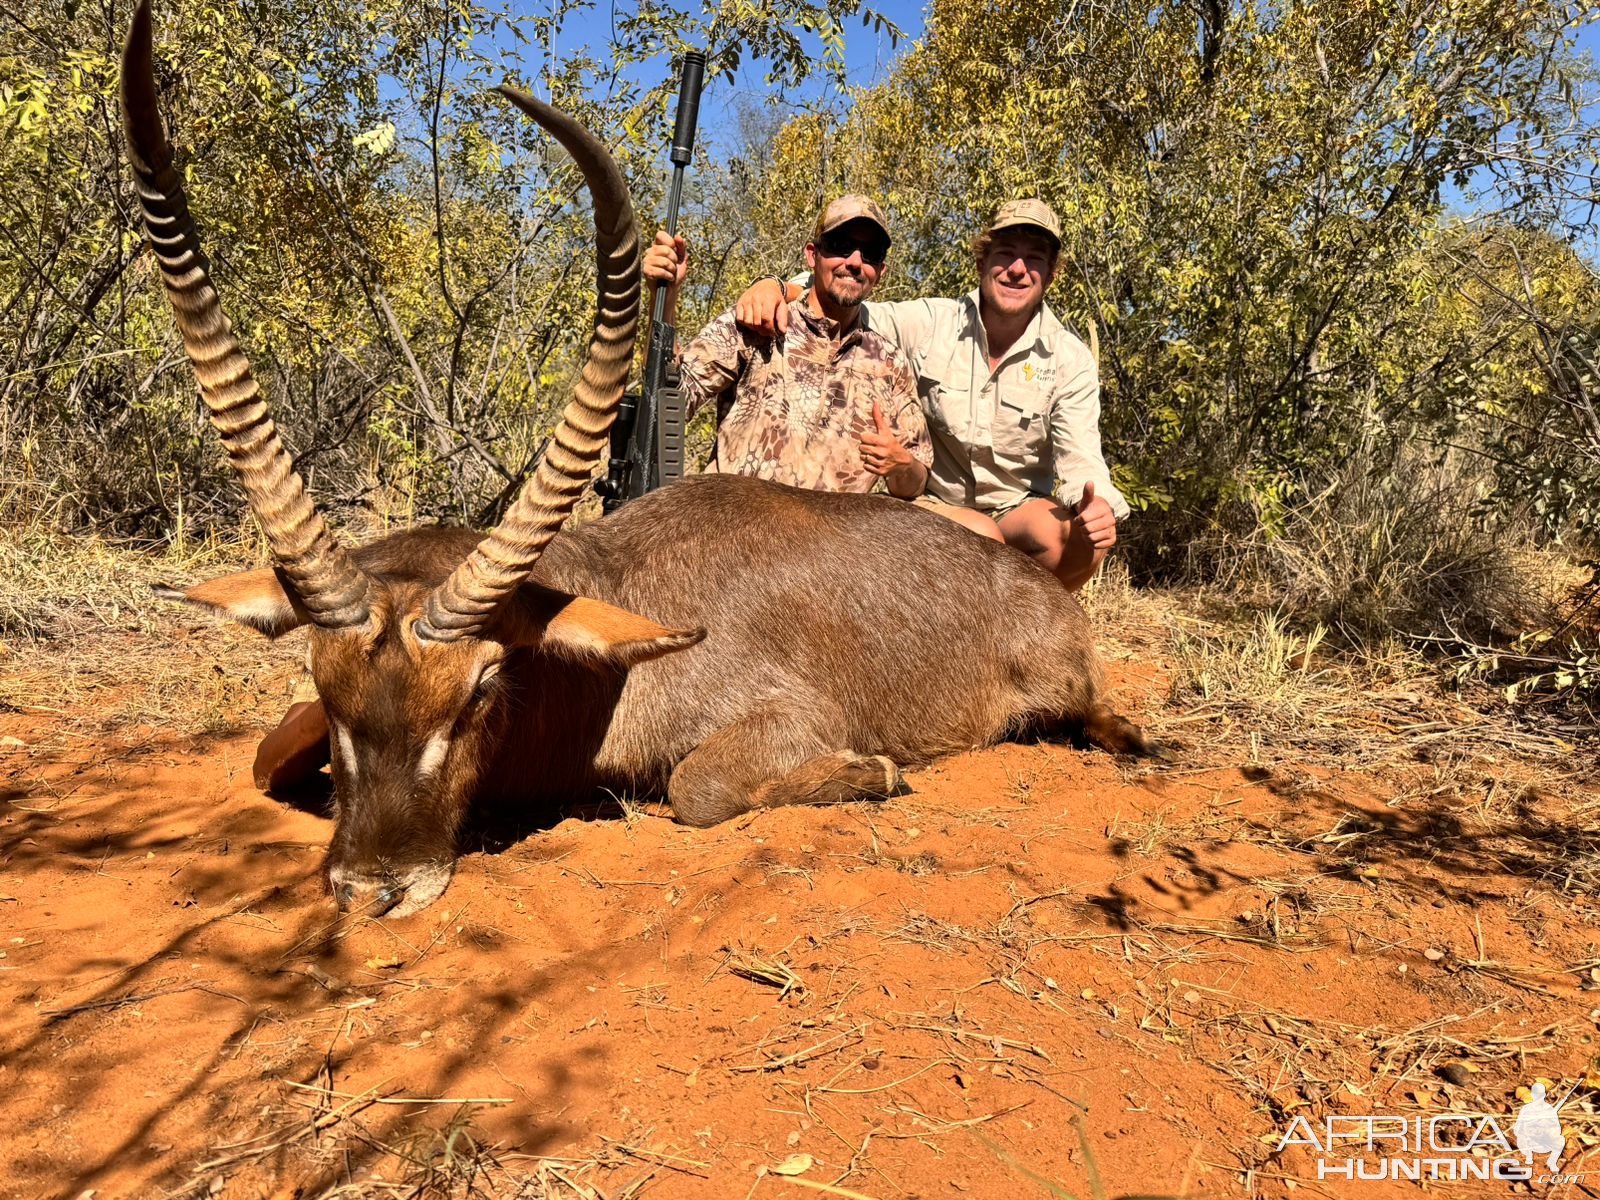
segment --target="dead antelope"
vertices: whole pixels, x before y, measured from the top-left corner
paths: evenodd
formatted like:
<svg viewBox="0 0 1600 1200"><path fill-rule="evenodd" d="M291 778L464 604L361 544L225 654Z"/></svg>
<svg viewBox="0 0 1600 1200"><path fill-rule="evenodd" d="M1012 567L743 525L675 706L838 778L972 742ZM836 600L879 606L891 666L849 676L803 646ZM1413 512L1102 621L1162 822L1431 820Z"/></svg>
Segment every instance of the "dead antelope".
<svg viewBox="0 0 1600 1200"><path fill-rule="evenodd" d="M568 118L507 87L504 94L554 135L579 162L594 200L600 308L583 376L536 473L491 534L446 528L408 530L351 552L333 538L286 453L209 279L155 101L148 4L140 4L124 55L125 127L147 229L206 405L268 541L276 565L200 584L176 595L273 636L308 624L310 667L330 719L337 820L325 871L338 905L403 916L441 895L452 873L459 823L476 797L528 802L588 796L598 789L667 796L678 820L703 827L757 807L883 797L898 786L898 768L1033 729L1079 725L1093 742L1122 753L1153 751L1140 731L1100 702L1101 671L1082 609L1048 572L1016 552L890 497L812 493L726 474L693 477L631 503L615 515L556 536L601 456L631 361L639 299L638 242L626 185L603 146Z"/></svg>

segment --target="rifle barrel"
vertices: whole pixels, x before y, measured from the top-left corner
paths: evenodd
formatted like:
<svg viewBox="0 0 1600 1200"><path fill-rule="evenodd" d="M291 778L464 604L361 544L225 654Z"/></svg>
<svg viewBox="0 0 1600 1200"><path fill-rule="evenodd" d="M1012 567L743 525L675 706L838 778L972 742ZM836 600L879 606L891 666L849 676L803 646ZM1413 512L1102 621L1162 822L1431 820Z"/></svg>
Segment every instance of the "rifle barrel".
<svg viewBox="0 0 1600 1200"><path fill-rule="evenodd" d="M702 51L688 51L684 57L672 144L669 156L673 169L668 198L665 228L669 234L676 234L685 171L692 158L698 120L698 112L703 86L706 57ZM663 320L665 312L665 295L658 287L654 301L653 318L657 324Z"/></svg>
<svg viewBox="0 0 1600 1200"><path fill-rule="evenodd" d="M675 385L668 387L668 371L673 355L675 329L665 322L666 289L654 287L644 373L638 397L628 396L612 429L611 454L607 477L597 485L609 513L626 500L641 495L681 475L683 452L683 403ZM705 53L690 50L684 54L673 138L669 154L673 167L669 191L665 230L675 236L685 173L692 158L706 64Z"/></svg>

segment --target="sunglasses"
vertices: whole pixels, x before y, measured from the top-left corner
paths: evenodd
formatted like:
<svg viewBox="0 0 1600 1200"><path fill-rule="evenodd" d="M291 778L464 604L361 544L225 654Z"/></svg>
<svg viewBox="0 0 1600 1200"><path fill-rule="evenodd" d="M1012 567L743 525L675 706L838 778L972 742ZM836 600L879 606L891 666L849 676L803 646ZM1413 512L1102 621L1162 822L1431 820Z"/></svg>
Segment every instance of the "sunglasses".
<svg viewBox="0 0 1600 1200"><path fill-rule="evenodd" d="M874 267L881 266L886 259L889 248L888 238L835 231L822 235L816 244L819 251L830 258L849 258L853 252L859 251L863 262Z"/></svg>

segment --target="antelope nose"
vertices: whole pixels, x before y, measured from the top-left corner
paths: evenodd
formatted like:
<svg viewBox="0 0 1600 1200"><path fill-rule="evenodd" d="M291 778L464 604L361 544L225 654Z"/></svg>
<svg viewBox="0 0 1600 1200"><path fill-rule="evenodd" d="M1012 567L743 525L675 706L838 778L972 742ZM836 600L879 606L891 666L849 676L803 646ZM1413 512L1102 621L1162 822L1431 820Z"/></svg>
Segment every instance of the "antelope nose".
<svg viewBox="0 0 1600 1200"><path fill-rule="evenodd" d="M339 882L334 889L334 895L339 911L374 917L381 917L397 906L405 896L405 886L391 879L379 881L347 880Z"/></svg>

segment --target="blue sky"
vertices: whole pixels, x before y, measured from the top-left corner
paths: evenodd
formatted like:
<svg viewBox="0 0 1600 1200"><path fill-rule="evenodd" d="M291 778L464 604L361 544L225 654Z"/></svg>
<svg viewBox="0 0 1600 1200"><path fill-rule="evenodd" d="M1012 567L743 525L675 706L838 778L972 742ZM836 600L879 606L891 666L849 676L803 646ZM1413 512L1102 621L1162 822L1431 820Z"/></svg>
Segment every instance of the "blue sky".
<svg viewBox="0 0 1600 1200"><path fill-rule="evenodd" d="M922 34L924 26L924 5L918 0L880 0L873 7L902 30L905 35L896 46L889 37L861 24L859 18L848 21L845 28L845 54L848 84L857 87L868 86L885 77L891 69L894 58ZM734 154L735 148L731 135L740 106L758 106L766 102L770 94L764 83L764 71L759 65L742 66L735 81L721 80L706 92L702 102L701 119L708 145ZM796 99L818 95L821 87L809 89ZM730 136L720 137L727 130Z"/></svg>
<svg viewBox="0 0 1600 1200"><path fill-rule="evenodd" d="M906 35L896 47L888 36L863 26L857 17L846 22L845 41L848 84L865 87L887 75L895 55L923 33L925 0L866 0L873 9L895 23ZM719 79L709 84L701 102L701 135L716 140L720 130L731 130L740 105L761 104L769 98L771 90L764 85L765 65L757 62L743 63L735 80ZM593 8L570 15L556 44L559 53L585 43L595 50L607 43L611 18L611 5L598 0ZM671 68L664 58L641 67L639 81L650 85ZM815 95L819 89L807 89L806 96Z"/></svg>
<svg viewBox="0 0 1600 1200"><path fill-rule="evenodd" d="M846 64L851 86L868 86L886 76L896 54L904 50L923 33L925 5L918 0L868 0L877 11L896 24L906 35L896 48L888 36L862 26L857 18L847 22L845 29ZM734 83L718 89L724 94L720 99L727 113L735 112L740 98L759 104L766 96L760 69L744 69ZM707 105L714 99L708 94Z"/></svg>

